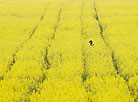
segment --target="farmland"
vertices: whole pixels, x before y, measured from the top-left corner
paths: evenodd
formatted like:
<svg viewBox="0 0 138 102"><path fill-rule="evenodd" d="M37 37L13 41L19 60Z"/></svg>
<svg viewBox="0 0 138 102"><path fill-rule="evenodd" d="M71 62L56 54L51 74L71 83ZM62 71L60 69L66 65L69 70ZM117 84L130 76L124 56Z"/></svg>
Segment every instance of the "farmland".
<svg viewBox="0 0 138 102"><path fill-rule="evenodd" d="M0 0L0 102L138 102L138 0ZM90 46L89 42L91 39L94 43L94 46Z"/></svg>

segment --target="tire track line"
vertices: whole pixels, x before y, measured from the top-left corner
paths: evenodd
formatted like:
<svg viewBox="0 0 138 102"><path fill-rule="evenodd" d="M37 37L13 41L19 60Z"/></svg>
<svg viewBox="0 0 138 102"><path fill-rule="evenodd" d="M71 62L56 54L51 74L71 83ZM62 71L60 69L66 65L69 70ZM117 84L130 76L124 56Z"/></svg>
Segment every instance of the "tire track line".
<svg viewBox="0 0 138 102"><path fill-rule="evenodd" d="M120 70L120 69L117 58L115 58L115 54L113 50L109 45L105 39L105 36L103 34L103 27L99 19L98 13L97 10L95 0L93 3L95 14L95 19L97 20L100 30L100 35L108 49L110 50L111 54L112 62L115 69L117 73L117 75L118 75L124 79L128 87L129 91L131 91L130 88L130 86L128 84L129 79L125 76L121 74L119 70Z"/></svg>
<svg viewBox="0 0 138 102"><path fill-rule="evenodd" d="M46 80L48 80L47 75L46 77L47 72L45 72L45 70L49 70L51 68L51 64L48 58L48 51L51 45L50 43L47 48L46 46L45 52L41 52L41 57L45 58L43 59L44 61L42 63L42 69L41 67L42 72L42 76L40 76L39 80L36 80L35 85L31 87L30 88L29 92L27 92L27 97L28 95L29 99L25 100L28 102L30 102L30 96L31 96L33 92L37 93L41 93L39 92L43 89L39 89L41 84ZM60 18L62 10L62 5L64 4L62 4L58 14L58 19L56 25L55 23L56 29L54 27L54 31L53 35L55 36L56 34L56 30L57 32L58 25L60 21ZM54 39L52 36L50 40L49 38L49 40L53 41ZM41 18L43 17L40 18L42 19L45 17Z"/></svg>
<svg viewBox="0 0 138 102"><path fill-rule="evenodd" d="M84 47L85 47L83 43L82 44L82 50L81 48L82 56L82 60L83 64L82 67L84 68L83 72L81 76L82 77L82 81L83 83L87 80L88 74L88 72L86 66L87 61L86 58L87 57ZM85 40L85 35L83 25L83 18L84 6L85 2L83 1L82 0L81 7L81 13L80 17L81 23L81 38L84 38Z"/></svg>
<svg viewBox="0 0 138 102"><path fill-rule="evenodd" d="M20 49L21 50L23 48L24 44L28 42L30 39L31 41L31 39L35 33L36 29L37 29L39 24L42 20L40 19L40 20L34 28L31 34L28 39L25 40L17 49L13 55L13 58L12 63L9 64L9 72L12 68L12 67L16 62L16 57L18 56L16 56ZM44 16L40 17L42 18Z"/></svg>
<svg viewBox="0 0 138 102"><path fill-rule="evenodd" d="M28 39L25 40L17 49L13 55L13 58L12 63L9 64L9 72L12 68L12 67L16 62L16 57L18 56L16 56L20 49L21 50L23 48L24 44L28 42L30 40L31 40L36 31L37 30L40 23L40 21L41 23L44 18L44 13L43 14L40 18L40 19L36 25L33 29L33 30ZM46 10L44 10L45 13Z"/></svg>
<svg viewBox="0 0 138 102"><path fill-rule="evenodd" d="M61 15L63 4L62 2L61 6L60 10L59 10L57 23L54 28L54 32L52 38L51 37L52 40L55 39L55 35L58 27L59 25Z"/></svg>
<svg viewBox="0 0 138 102"><path fill-rule="evenodd" d="M39 93L37 89L38 89L40 84L42 84L45 80L49 80L48 79L46 76L47 73L44 72L44 70L49 70L51 67L51 62L49 60L48 55L49 49L51 46L51 44L49 44L48 47L46 47L44 54L42 51L41 54L44 58L44 62L42 64L42 68L41 69L43 73L43 74L38 83L37 82L37 86L31 89L34 89L34 91ZM51 38L52 39L48 39L52 41L56 38L55 37L56 33L58 28L61 16L63 4L62 2L61 6L60 10L59 10L57 22L55 25L53 35Z"/></svg>
<svg viewBox="0 0 138 102"><path fill-rule="evenodd" d="M54 27L54 30L53 35L50 40L52 41L55 40L55 37L57 30L58 29L61 16L63 4L62 2L61 6L60 10L59 10L57 22ZM45 51L44 58L45 63L47 63L47 68L45 69L49 70L51 68L51 64L48 57L48 53L49 49L51 46L51 44L49 44L49 45L46 49Z"/></svg>
<svg viewBox="0 0 138 102"><path fill-rule="evenodd" d="M8 66L8 69L5 73L9 72L12 68L13 66L16 62L17 58L17 54L19 51L20 50L23 48L24 44L28 42L30 40L31 40L36 31L37 30L40 23L41 22L43 21L45 12L46 12L46 9L44 9L42 16L41 16L39 21L37 23L33 29L32 33L30 34L29 38L28 38L22 43L21 43L19 47L18 46L16 50L14 54L13 52L12 58L12 61L11 62ZM0 81L3 80L4 80L4 74L0 79Z"/></svg>

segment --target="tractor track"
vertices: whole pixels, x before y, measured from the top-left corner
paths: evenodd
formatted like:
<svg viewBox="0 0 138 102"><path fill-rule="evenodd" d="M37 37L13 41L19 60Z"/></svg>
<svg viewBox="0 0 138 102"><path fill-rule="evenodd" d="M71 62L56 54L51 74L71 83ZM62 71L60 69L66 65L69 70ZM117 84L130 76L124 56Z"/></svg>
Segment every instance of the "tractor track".
<svg viewBox="0 0 138 102"><path fill-rule="evenodd" d="M34 28L29 38L26 42L28 42L28 40L30 40L36 31L36 30L38 27L40 23L44 18L44 16L41 16L40 20Z"/></svg>
<svg viewBox="0 0 138 102"><path fill-rule="evenodd" d="M42 75L39 79L40 80L36 80L35 85L31 87L30 88L29 92L26 93L29 97L31 96L33 92L38 93L40 93L41 89L38 88L40 88L40 84L42 84L45 80L49 80L48 79L46 75L48 73L43 70L49 70L51 68L51 64L48 57L49 47L50 49L51 45L50 43L45 49L45 52L41 52L41 58L42 56L44 60L43 61L41 64L42 64L42 68L41 69L43 74ZM47 39L53 41L55 38L56 32L58 27L59 21L60 23L60 18L62 10L62 8L63 4L62 4L58 14L57 24L56 22L54 30L53 33L54 31L53 36L55 37L51 37L50 39ZM31 34L29 39L31 39L35 32L39 24L37 25L36 26L33 31L32 34ZM25 99L25 102L30 102L30 98L29 99ZM44 17L43 15L40 20L41 22L44 18Z"/></svg>
<svg viewBox="0 0 138 102"><path fill-rule="evenodd" d="M37 27L38 29L39 23L44 19L41 19L45 17L43 16L41 16L40 20L36 25L33 30L28 39L25 40L17 49L13 55L13 59L11 63L9 65L9 72L12 68L12 67L16 62L17 54L19 51L20 50L23 48L24 44L28 42L30 40L31 40L36 31Z"/></svg>
<svg viewBox="0 0 138 102"><path fill-rule="evenodd" d="M62 2L61 6L60 10L59 10L57 22L54 27L54 31L52 36L51 39L48 39L52 41L56 38L55 37L56 33L59 26L59 24L61 16L63 4ZM49 45L46 49L45 51L44 60L47 65L47 68L45 69L49 70L51 67L51 65L48 57L48 53L49 49L51 46L51 44L49 44Z"/></svg>
<svg viewBox="0 0 138 102"><path fill-rule="evenodd" d="M82 45L82 50L81 48L82 58L83 65L82 63L83 71L83 72L81 76L82 77L82 81L83 83L87 80L88 74L88 72L86 66L87 61L86 58L87 57L86 54L84 47L85 47L83 43ZM83 18L84 6L85 2L83 1L82 0L81 7L81 13L80 17L81 25L81 38L85 38L85 35L83 25L83 20L82 16Z"/></svg>
<svg viewBox="0 0 138 102"><path fill-rule="evenodd" d="M118 75L124 79L128 87L129 91L131 91L130 88L130 86L128 84L129 79L127 78L125 77L127 76L122 75L119 70L120 70L120 69L117 58L115 57L115 53L111 47L109 45L106 40L104 35L103 34L103 30L104 32L103 27L99 19L98 13L97 10L95 0L93 3L95 14L95 19L97 20L100 30L100 35L103 40L103 41L109 50L110 50L111 54L112 62L115 69L117 73L117 75Z"/></svg>
<svg viewBox="0 0 138 102"><path fill-rule="evenodd" d="M44 72L44 70L49 70L51 67L51 62L49 60L48 55L49 49L51 46L51 44L49 44L47 48L46 46L45 52L41 52L41 56L43 56L44 60L42 63L42 68L41 69L43 73L43 74L40 79L37 83L37 86L35 87L30 88L34 90L32 90L31 90L29 94L33 92L34 91L36 92L34 93L38 92L39 94L41 90L38 91L39 85L42 84L45 80L49 80L48 79L46 76L47 73ZM55 37L58 27L59 24L62 11L62 8L63 4L62 2L61 6L60 10L59 10L57 22L54 27L53 35L49 40L53 41L55 38Z"/></svg>
<svg viewBox="0 0 138 102"><path fill-rule="evenodd" d="M54 32L52 38L51 37L52 40L55 39L56 32L59 25L61 15L63 3L62 2L61 6L60 10L59 10L57 23L54 28Z"/></svg>
<svg viewBox="0 0 138 102"><path fill-rule="evenodd" d="M37 29L40 23L40 21L41 23L44 18L44 14L46 10L47 9L45 9L42 16L41 16L39 21L37 23L33 29L32 33L30 34L29 38L28 38L22 43L21 43L19 47L18 46L15 52L14 52L12 56L12 60L10 64L8 65L8 69L5 73L9 72L9 70L10 72L13 66L16 62L17 56L17 54L19 51L20 50L23 48L24 44L28 42L30 40L31 40ZM4 74L0 79L0 81L3 80L4 80Z"/></svg>

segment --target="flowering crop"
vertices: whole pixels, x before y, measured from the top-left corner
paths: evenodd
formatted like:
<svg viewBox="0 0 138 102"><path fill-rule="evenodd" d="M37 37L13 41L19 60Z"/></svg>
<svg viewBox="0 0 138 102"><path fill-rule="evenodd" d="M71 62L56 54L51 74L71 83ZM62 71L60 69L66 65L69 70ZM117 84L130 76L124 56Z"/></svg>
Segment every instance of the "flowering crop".
<svg viewBox="0 0 138 102"><path fill-rule="evenodd" d="M138 9L136 0L60 0L4 0L0 2L0 73L0 102L138 102L138 61L138 56L137 35L138 31L137 28L138 24L137 13ZM94 41L94 46L89 45L90 40Z"/></svg>

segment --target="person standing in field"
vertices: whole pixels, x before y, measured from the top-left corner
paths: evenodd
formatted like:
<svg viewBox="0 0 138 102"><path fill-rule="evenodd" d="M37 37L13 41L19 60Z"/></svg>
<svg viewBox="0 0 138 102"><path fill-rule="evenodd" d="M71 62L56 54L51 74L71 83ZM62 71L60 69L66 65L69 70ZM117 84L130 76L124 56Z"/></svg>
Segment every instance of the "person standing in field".
<svg viewBox="0 0 138 102"><path fill-rule="evenodd" d="M89 41L90 45L90 46L94 46L94 44L92 40Z"/></svg>

